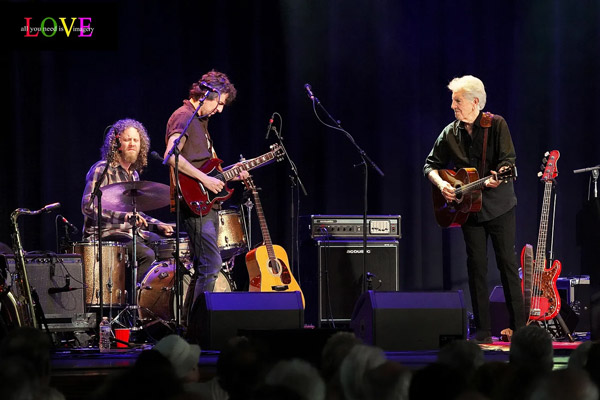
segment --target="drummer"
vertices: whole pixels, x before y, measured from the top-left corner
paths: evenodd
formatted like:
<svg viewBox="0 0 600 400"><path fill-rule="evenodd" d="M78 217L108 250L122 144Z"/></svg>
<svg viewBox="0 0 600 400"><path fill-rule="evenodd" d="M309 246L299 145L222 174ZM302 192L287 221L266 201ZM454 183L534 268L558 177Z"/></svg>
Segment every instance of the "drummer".
<svg viewBox="0 0 600 400"><path fill-rule="evenodd" d="M139 175L147 164L147 157L150 146L150 140L144 126L138 121L131 119L123 119L114 123L106 136L101 151L102 160L95 163L90 169L86 177L86 184L81 205L84 218L83 241L95 241L97 237L97 201L89 205L92 193L105 168L107 161L109 165L107 173L99 187L111 184L132 181L139 181ZM136 241L136 250L138 266L137 281L141 282L146 273L155 259L155 253L147 244L162 238L155 233L144 230L153 224L164 236L171 236L174 232L173 227L138 211L137 216L138 237ZM103 205L101 228L103 240L126 243L130 256L133 251L132 221L133 213L110 210Z"/></svg>

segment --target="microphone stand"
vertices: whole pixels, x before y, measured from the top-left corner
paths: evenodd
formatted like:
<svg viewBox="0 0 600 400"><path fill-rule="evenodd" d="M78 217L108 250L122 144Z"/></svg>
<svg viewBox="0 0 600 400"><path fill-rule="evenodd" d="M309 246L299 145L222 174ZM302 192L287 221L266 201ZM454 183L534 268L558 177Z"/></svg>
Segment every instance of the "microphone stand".
<svg viewBox="0 0 600 400"><path fill-rule="evenodd" d="M299 280L301 279L299 259L299 241L298 228L299 224L298 220L299 206L295 209L294 198L294 188L299 186L305 196L307 196L307 192L302 182L295 164L290 157L284 145L282 133L281 134L273 125L267 134L267 138L270 131L271 130L275 132L275 135L283 151L292 171L293 175L290 175L291 205L292 231L293 229L292 240L294 244L294 256L292 258L292 264L296 266L295 273ZM279 113L276 112L273 114L279 116L280 122L283 121ZM282 128L280 124L280 131L282 132Z"/></svg>
<svg viewBox="0 0 600 400"><path fill-rule="evenodd" d="M180 134L174 141L173 145L163 160L163 164L167 165L171 157L174 156L174 175L175 197L175 212L176 216L175 233L175 251L174 256L176 268L175 269L175 287L176 309L175 318L176 330L179 335L181 328L180 320L181 322L182 295L183 287L182 283L183 273L182 269L184 268L181 262L180 257L180 199L182 195L179 184L179 158L180 154L179 145L182 138L186 133L193 119L198 116L198 112L211 91L207 90L202 98L199 99L199 103ZM220 100L220 93L218 90L217 93Z"/></svg>
<svg viewBox="0 0 600 400"><path fill-rule="evenodd" d="M593 198L597 198L598 196L598 189L597 184L599 175L600 165L596 165L598 166L579 169L572 171L576 174L586 172L592 172L592 174L590 178L590 183L592 179L593 181L593 188L594 192ZM588 202L590 199L590 188L588 183Z"/></svg>
<svg viewBox="0 0 600 400"><path fill-rule="evenodd" d="M367 241L367 218L368 196L368 166L370 165L382 178L384 175L383 171L371 160L363 149L358 146L354 139L341 125L341 121L334 119L321 103L316 96L312 95L312 93L309 89L309 97L311 98L313 105L313 110L317 118L323 125L343 132L350 142L354 145L362 160L361 164L356 164L355 167L362 164L364 172L364 183L363 188L364 192L363 223L363 234L362 238L363 242L363 286L362 284L363 293L366 293L368 283L366 267ZM318 115L316 108L316 104L320 107L330 120L334 122L335 126L330 125L321 120Z"/></svg>
<svg viewBox="0 0 600 400"><path fill-rule="evenodd" d="M88 203L88 207L93 207L94 200L97 196L98 211L97 212L96 218L97 240L98 246L99 290L99 314L100 312L99 320L101 321L104 313L103 294L103 264L102 241L101 227L102 223L102 192L100 188L105 178L106 178L110 161L106 159L106 164L100 177L96 182L95 186ZM111 307L109 318L112 319L112 309ZM93 301L93 292L92 294L92 303Z"/></svg>

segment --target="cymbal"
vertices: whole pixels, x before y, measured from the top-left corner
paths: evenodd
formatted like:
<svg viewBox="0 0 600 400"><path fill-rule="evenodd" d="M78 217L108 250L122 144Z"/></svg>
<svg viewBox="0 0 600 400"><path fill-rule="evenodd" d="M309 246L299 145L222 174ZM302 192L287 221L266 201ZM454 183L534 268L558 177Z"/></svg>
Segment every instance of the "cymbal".
<svg viewBox="0 0 600 400"><path fill-rule="evenodd" d="M107 185L102 187L102 207L108 209L115 211L130 212L134 210L134 203L137 211L147 211L157 209L169 205L170 199L170 187L165 184L147 181L128 181Z"/></svg>

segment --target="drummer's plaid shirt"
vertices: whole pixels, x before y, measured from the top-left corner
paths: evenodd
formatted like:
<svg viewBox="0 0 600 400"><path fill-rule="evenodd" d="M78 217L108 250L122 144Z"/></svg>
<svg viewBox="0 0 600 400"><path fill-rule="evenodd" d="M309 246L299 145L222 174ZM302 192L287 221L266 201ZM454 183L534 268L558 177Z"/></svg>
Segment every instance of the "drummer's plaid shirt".
<svg viewBox="0 0 600 400"><path fill-rule="evenodd" d="M83 240L89 241L96 239L97 235L96 217L97 215L97 199L94 200L93 206L89 205L92 192L106 165L106 161L102 160L93 165L88 172L86 176L86 184L82 199L81 208L84 215ZM110 235L115 235L126 236L132 240L132 225L125 221L126 212L114 211L106 209L103 202L102 221L102 238L106 237ZM111 184L129 181L139 181L139 175L136 170L130 175L120 164L116 163L109 167L101 187ZM158 224L160 221L141 212L137 213L145 218L148 223ZM147 238L147 232L140 229L138 232L142 238Z"/></svg>

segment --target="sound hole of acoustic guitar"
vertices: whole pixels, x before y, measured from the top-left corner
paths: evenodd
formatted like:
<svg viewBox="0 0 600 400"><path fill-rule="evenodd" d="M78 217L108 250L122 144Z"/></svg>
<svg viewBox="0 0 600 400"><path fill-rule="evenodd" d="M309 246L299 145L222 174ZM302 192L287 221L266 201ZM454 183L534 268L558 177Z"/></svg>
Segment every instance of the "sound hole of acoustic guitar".
<svg viewBox="0 0 600 400"><path fill-rule="evenodd" d="M283 284L287 285L291 283L292 279L291 280L291 275L289 271L280 260L270 260L269 262L269 266L271 270L274 275L280 275L280 279Z"/></svg>

